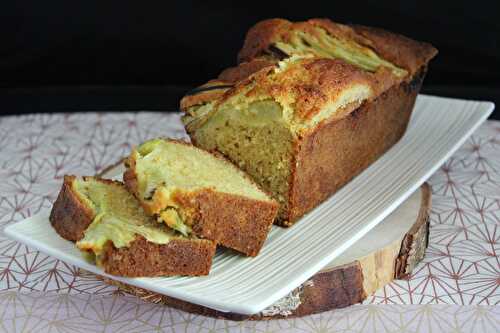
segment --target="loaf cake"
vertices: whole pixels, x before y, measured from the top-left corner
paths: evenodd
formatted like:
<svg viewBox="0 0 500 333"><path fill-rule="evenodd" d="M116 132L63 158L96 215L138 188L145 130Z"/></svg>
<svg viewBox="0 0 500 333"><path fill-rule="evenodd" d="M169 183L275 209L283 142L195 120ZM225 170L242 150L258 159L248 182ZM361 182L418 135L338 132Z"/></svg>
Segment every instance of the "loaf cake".
<svg viewBox="0 0 500 333"><path fill-rule="evenodd" d="M145 214L139 202L129 193L121 182L91 177L78 178L74 176L65 176L61 190L50 214L50 222L60 236L68 240L76 242L76 246L87 254L89 258L109 274L132 277L183 275L197 276L209 273L216 246L215 242L194 237L187 237L163 224L159 224L153 219Z"/></svg>
<svg viewBox="0 0 500 333"><path fill-rule="evenodd" d="M192 235L211 240L223 246L236 250L249 256L256 256L263 245L278 210L278 204L263 191L243 172L223 158L197 148L185 142L165 139L154 139L146 142L134 149L125 163L127 169L123 178L128 189L141 203L146 213L181 233L187 236Z"/></svg>
<svg viewBox="0 0 500 333"><path fill-rule="evenodd" d="M181 108L185 113L183 121L194 145L207 150L217 150L245 171L281 204L277 223L287 226L326 199L372 163L399 140L405 131L429 61L438 52L431 45L378 29L338 24L325 19L317 19L296 23L280 19L262 21L250 29L238 57L240 64L224 71L215 79L187 94L181 101Z"/></svg>

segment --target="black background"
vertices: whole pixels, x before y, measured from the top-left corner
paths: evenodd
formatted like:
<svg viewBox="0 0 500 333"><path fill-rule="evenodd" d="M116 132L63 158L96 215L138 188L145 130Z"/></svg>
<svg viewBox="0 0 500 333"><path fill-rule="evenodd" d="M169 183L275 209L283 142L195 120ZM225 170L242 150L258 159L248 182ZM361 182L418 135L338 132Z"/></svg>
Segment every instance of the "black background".
<svg viewBox="0 0 500 333"><path fill-rule="evenodd" d="M235 64L237 51L241 47L246 30L259 20L274 17L301 20L313 17L327 17L337 22L370 25L398 32L418 40L428 41L437 47L441 53L432 63L423 89L425 93L455 97L490 100L500 103L500 8L495 1L376 1L272 2L186 1L172 2L167 0L157 3L142 1L37 1L29 0L0 5L0 107L3 113L83 111L88 110L175 110L184 92L214 77L224 68ZM498 110L493 117L499 118Z"/></svg>

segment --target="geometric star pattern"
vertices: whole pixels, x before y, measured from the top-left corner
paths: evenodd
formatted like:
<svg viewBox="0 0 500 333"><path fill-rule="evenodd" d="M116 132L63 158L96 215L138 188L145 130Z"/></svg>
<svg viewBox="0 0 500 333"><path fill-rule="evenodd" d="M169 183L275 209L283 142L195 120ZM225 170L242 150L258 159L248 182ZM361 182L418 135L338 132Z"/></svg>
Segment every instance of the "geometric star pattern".
<svg viewBox="0 0 500 333"><path fill-rule="evenodd" d="M146 303L103 282L96 276L9 239L0 232L0 332L102 332L107 331L152 332L172 331L221 332L265 332L284 331L307 332L416 332L421 331L444 332L500 332L500 207L500 122L488 121L480 127L454 155L428 180L433 191L429 245L425 257L407 280L396 280L377 291L362 304L302 318L253 322L237 322L214 319L187 313L164 306ZM56 197L64 174L92 175L115 163L129 153L131 147L150 138L162 136L186 138L178 113L118 113L92 113L52 114L0 117L0 228L49 208Z"/></svg>
<svg viewBox="0 0 500 333"><path fill-rule="evenodd" d="M500 306L465 306L440 304L432 305L356 305L346 308L300 318L260 321L247 321L239 322L209 318L178 311L168 307L147 303L135 297L126 295L114 295L100 296L87 294L45 293L36 292L22 293L11 291L2 291L0 295L0 332L73 332L82 333L105 332L263 332L301 332L305 333L350 332L480 332L489 333L497 332L500 325Z"/></svg>
<svg viewBox="0 0 500 333"><path fill-rule="evenodd" d="M364 304L447 304L470 305L477 304L500 305L500 122L488 121L479 128L467 141L428 181L432 188L432 208L430 216L430 230L429 245L424 258L412 273L408 281L395 281L379 290L371 297L366 300Z"/></svg>

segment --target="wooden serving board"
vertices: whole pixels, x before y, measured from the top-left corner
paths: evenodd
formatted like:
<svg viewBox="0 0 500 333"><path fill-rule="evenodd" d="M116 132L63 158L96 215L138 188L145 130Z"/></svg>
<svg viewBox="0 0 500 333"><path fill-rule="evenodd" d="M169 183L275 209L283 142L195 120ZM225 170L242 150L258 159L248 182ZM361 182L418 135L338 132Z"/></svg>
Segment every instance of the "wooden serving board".
<svg viewBox="0 0 500 333"><path fill-rule="evenodd" d="M113 280L102 278L108 283L119 286L122 291L135 295L146 301L167 305L189 312L207 316L237 320L256 320L277 319L285 317L298 317L344 307L361 302L378 289L394 280L407 278L414 268L423 257L428 243L429 221L429 213L431 205L431 194L430 187L426 183L414 193L390 215L365 236L315 275L291 293L261 313L250 316L233 313L222 312L128 285ZM112 167L100 174L104 177L114 176L116 168Z"/></svg>

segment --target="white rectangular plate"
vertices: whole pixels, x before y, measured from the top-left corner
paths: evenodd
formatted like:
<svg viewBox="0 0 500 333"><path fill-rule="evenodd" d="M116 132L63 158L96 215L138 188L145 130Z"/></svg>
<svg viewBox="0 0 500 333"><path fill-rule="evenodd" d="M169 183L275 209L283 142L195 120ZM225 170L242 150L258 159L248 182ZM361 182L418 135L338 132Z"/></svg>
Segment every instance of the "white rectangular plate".
<svg viewBox="0 0 500 333"><path fill-rule="evenodd" d="M122 278L108 275L95 266L86 262L73 244L60 238L51 227L48 218L48 211L9 226L5 230L5 234L25 244L66 262L101 275L156 292L222 311L229 311L244 314L252 314L261 311L289 293L352 245L387 216L428 178L457 149L488 116L494 108L493 103L460 100L427 96L419 96L408 130L399 143L342 189L329 199L304 217L291 228L285 229L274 226L258 258L247 258L225 250L217 252L210 275L206 277Z"/></svg>

